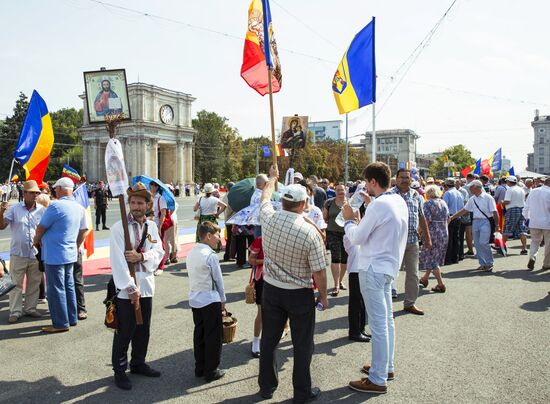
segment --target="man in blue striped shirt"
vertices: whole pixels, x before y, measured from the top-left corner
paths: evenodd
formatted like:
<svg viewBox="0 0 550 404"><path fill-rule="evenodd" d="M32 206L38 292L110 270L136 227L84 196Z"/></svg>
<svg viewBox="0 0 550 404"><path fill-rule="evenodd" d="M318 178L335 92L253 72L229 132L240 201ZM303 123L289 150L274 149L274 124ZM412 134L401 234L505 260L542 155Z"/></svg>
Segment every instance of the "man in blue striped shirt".
<svg viewBox="0 0 550 404"><path fill-rule="evenodd" d="M460 218L457 218L449 223L448 227L449 237L445 260L445 265L455 264L459 262L459 245L460 237L459 239L460 227ZM453 178L449 178L445 180L444 186L445 192L442 199L445 201L449 209L449 216L453 215L464 207L464 199L462 194L456 189L455 184L456 180Z"/></svg>

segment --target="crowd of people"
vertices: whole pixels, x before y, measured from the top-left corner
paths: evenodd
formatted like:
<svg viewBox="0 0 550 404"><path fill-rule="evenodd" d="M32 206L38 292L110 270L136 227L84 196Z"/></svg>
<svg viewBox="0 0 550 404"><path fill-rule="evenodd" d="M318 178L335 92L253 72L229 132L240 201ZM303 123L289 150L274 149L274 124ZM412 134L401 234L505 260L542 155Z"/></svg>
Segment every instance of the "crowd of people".
<svg viewBox="0 0 550 404"><path fill-rule="evenodd" d="M295 403L315 400L321 392L311 384L310 367L314 346L315 311L329 309L329 295L335 297L349 288L348 335L351 342L371 342L371 362L361 365L366 377L348 384L354 390L378 394L387 392L387 381L395 378L394 357L395 329L392 304L397 295L396 280L401 269L405 273L403 311L418 316L425 314L418 303L421 288L428 287L432 272L436 280L432 292L447 293L443 268L475 255L481 271L494 271L494 249L506 256L506 241L519 238L527 269L534 270L539 248L550 240L550 177L523 181L514 175L502 178L494 185L490 179L470 174L464 179L414 179L408 169L399 169L393 177L387 164L377 162L365 167L363 181L347 184L332 184L326 179L294 173L292 181L279 190L279 204L273 201L279 172L272 166L268 175L257 175L249 206L258 208L258 224L227 224L236 213L218 184L206 183L193 208L197 220L196 243L186 259L189 282L189 300L195 327L193 337L195 375L209 382L225 376L221 367L223 320L226 298L219 254L225 237L224 261L236 260L237 267L251 266L250 283L254 287L257 312L253 327L252 356L259 359L258 381L261 398L271 398L279 384L275 354L279 341L290 332L294 349L293 389ZM9 295L9 323L15 323L23 316L40 317L37 307L44 271L52 325L42 328L47 333L65 332L87 317L83 293L81 245L89 229L83 208L73 198L73 181L62 177L53 186L53 195L33 181L22 183L23 200L10 206L6 200L0 206L0 229L11 227L10 273L17 286ZM127 190L129 249L125 243L123 221L117 221L110 228L110 258L117 299L118 327L113 339L112 362L116 386L127 390L133 387L126 371L156 378L161 374L146 363L156 275L161 275L165 264L177 262L177 208L169 209L160 185L152 181L148 187L139 182ZM108 188L101 180L90 189L96 208L96 230L108 229L104 215L110 200ZM550 247L546 246L540 270L550 270ZM352 206L349 199L359 195L361 207ZM220 229L218 219L224 214L225 232ZM22 296L24 276L26 280L24 305ZM528 251L527 236L532 237ZM333 288L328 287L330 273ZM127 354L131 343L131 361ZM136 270L132 277L129 265Z"/></svg>

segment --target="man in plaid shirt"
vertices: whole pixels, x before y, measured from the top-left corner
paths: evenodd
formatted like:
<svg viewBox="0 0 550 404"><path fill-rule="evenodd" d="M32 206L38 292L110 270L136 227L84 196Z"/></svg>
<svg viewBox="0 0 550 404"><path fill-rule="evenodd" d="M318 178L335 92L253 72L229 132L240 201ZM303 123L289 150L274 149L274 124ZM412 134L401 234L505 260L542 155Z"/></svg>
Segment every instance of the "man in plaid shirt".
<svg viewBox="0 0 550 404"><path fill-rule="evenodd" d="M289 318L294 349L294 365L293 374L294 402L305 402L318 398L320 389L311 387L310 365L314 346L313 338L315 322L315 301L312 275L319 291L318 301L325 310L328 306L326 279L327 260L323 241L315 226L304 220L302 213L307 205L307 192L303 186L296 184L285 187L282 196L282 211L275 212L270 201L279 172L274 166L270 170L270 179L262 192L260 218L262 229L262 241L264 252L264 280L262 310L262 320L263 326L260 350L260 368L259 377L260 395L267 399L271 398L278 385L277 366L275 359L275 352L286 322Z"/></svg>
<svg viewBox="0 0 550 404"><path fill-rule="evenodd" d="M431 240L429 230L423 212L423 198L414 190L410 188L411 182L410 170L405 169L399 169L396 174L396 186L391 191L402 196L407 204L409 215L407 244L403 260L402 267L406 272L405 287L404 310L410 313L418 315L424 315L424 311L418 308L415 304L419 294L419 276L418 272L419 262L419 239L418 228L420 227L424 241L423 248L431 249Z"/></svg>

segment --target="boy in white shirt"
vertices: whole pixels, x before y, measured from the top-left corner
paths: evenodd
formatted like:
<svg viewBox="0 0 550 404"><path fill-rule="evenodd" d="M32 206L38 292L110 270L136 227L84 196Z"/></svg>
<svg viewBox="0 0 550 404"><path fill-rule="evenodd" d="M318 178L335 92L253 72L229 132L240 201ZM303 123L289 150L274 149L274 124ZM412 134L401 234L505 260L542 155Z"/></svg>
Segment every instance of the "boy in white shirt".
<svg viewBox="0 0 550 404"><path fill-rule="evenodd" d="M222 318L222 312L225 308L226 300L221 269L219 263L219 259L215 251L218 247L220 242L220 228L211 222L205 221L198 226L197 233L200 240L190 252L186 261L190 285L189 296L189 304L192 309L195 327L194 332L194 339L195 373L196 377L204 377L207 382L219 379L225 375L225 371L219 368L221 356L223 331Z"/></svg>

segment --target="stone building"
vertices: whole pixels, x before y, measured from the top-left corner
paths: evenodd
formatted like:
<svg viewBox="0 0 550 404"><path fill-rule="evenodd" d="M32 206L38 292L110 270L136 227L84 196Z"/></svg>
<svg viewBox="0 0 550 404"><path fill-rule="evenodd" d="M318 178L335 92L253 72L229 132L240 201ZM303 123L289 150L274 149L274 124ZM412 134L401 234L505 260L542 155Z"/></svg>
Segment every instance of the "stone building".
<svg viewBox="0 0 550 404"><path fill-rule="evenodd" d="M193 143L195 132L191 125L191 106L195 98L187 94L143 83L128 84L128 92L131 116L131 120L122 122L118 127L117 138L121 141L128 175L129 178L136 175L146 175L157 178L166 183L181 184L193 184ZM109 138L104 124L89 124L87 106L84 93L79 97L83 100L84 110L84 125L78 130L82 137L83 155L83 172L89 182L106 178L104 160L105 148Z"/></svg>
<svg viewBox="0 0 550 404"><path fill-rule="evenodd" d="M539 116L538 110L536 110L534 120L530 123L534 130L533 153L531 159L528 155L528 170L533 171L537 173L549 175L550 173L550 116Z"/></svg>

